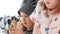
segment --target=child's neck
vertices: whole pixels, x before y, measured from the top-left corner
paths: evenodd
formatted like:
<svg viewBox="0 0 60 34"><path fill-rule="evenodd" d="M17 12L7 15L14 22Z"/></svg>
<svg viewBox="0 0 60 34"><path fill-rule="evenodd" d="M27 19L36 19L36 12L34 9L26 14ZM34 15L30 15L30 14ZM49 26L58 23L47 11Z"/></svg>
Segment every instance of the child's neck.
<svg viewBox="0 0 60 34"><path fill-rule="evenodd" d="M56 15L60 13L60 8L54 8L56 9L52 9L51 11L48 11L48 15L51 16Z"/></svg>

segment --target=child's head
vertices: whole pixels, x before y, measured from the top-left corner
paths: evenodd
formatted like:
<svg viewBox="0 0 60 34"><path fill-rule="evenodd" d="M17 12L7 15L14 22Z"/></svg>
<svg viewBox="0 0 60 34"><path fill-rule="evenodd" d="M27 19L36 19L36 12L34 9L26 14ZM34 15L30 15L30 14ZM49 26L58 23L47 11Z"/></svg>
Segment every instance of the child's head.
<svg viewBox="0 0 60 34"><path fill-rule="evenodd" d="M12 19L10 20L16 20L16 17L14 16L10 18Z"/></svg>
<svg viewBox="0 0 60 34"><path fill-rule="evenodd" d="M44 2L47 8L52 9L57 8L55 7L60 7L60 0L44 0Z"/></svg>
<svg viewBox="0 0 60 34"><path fill-rule="evenodd" d="M58 7L60 7L60 0L39 0L40 6L44 8L42 9L47 9L45 8L50 9L54 9Z"/></svg>

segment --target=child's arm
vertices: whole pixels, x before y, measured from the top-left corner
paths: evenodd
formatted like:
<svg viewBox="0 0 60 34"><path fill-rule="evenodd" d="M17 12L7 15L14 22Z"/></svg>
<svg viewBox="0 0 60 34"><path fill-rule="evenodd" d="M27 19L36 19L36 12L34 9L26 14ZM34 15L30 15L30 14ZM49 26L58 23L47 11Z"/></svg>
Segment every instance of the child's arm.
<svg viewBox="0 0 60 34"><path fill-rule="evenodd" d="M39 32L40 28L40 24L39 23L35 23L34 27L33 34L40 34L40 30Z"/></svg>

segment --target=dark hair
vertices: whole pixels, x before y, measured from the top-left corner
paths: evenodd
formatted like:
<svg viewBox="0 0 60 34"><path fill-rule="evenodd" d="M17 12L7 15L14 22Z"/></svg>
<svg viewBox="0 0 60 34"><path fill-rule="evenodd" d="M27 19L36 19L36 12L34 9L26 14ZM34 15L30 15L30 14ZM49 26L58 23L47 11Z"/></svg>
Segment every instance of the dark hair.
<svg viewBox="0 0 60 34"><path fill-rule="evenodd" d="M16 21L16 17L14 16L10 18L12 19L10 20L13 20L15 18Z"/></svg>
<svg viewBox="0 0 60 34"><path fill-rule="evenodd" d="M7 21L9 25L11 24L11 20L9 18Z"/></svg>
<svg viewBox="0 0 60 34"><path fill-rule="evenodd" d="M18 11L18 15L20 16L20 11Z"/></svg>
<svg viewBox="0 0 60 34"><path fill-rule="evenodd" d="M2 16L0 19L0 22L3 18Z"/></svg>

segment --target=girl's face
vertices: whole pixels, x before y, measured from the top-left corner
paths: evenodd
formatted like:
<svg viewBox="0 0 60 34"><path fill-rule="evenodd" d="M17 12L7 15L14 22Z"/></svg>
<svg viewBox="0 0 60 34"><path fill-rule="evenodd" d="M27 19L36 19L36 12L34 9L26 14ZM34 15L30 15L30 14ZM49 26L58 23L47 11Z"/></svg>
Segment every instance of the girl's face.
<svg viewBox="0 0 60 34"><path fill-rule="evenodd" d="M23 12L20 12L20 14L22 18L23 26L27 27L25 28L30 28L31 27L32 28L34 23L32 22L27 14Z"/></svg>
<svg viewBox="0 0 60 34"><path fill-rule="evenodd" d="M44 2L47 8L52 9L58 7L60 4L60 0L44 0Z"/></svg>

